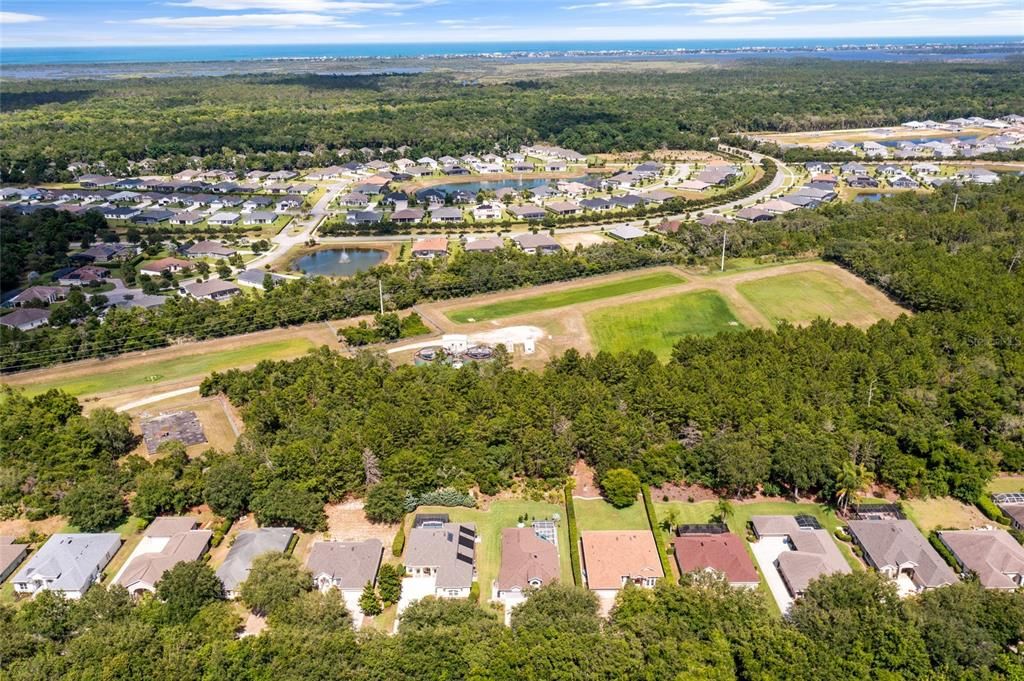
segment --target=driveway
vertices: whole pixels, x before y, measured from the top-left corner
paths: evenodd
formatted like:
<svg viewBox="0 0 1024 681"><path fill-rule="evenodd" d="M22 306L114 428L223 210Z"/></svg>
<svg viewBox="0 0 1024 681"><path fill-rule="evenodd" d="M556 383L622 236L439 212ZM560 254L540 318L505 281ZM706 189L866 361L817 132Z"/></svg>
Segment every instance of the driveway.
<svg viewBox="0 0 1024 681"><path fill-rule="evenodd" d="M397 605L397 613L399 617L406 608L414 602L424 597L434 595L436 586L436 576L430 576L428 577L405 577L402 581L402 594L399 602Z"/></svg>
<svg viewBox="0 0 1024 681"><path fill-rule="evenodd" d="M765 537L756 542L749 544L767 584L782 613L786 615L794 601L774 563L779 555L791 549L786 538L782 537Z"/></svg>

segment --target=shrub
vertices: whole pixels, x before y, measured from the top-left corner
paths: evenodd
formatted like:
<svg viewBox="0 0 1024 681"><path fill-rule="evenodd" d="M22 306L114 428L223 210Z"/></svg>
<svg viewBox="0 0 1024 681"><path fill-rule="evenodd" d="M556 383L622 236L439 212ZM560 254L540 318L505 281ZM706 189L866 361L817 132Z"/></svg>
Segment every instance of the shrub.
<svg viewBox="0 0 1024 681"><path fill-rule="evenodd" d="M928 539L932 546L947 563L955 570L959 571L960 567L957 562L954 556L947 546L942 542L936 530L932 530L928 535Z"/></svg>
<svg viewBox="0 0 1024 681"><path fill-rule="evenodd" d="M419 495L408 494L404 501L406 512L413 512L418 506L428 506L465 507L472 508L476 507L476 501L472 494L452 488L439 488L439 489Z"/></svg>
<svg viewBox="0 0 1024 681"><path fill-rule="evenodd" d="M668 553L665 547L664 538L658 527L657 515L652 501L649 487L644 484L641 488L642 496L651 532L652 532L654 537L664 575L668 579L673 573L668 558Z"/></svg>
<svg viewBox="0 0 1024 681"><path fill-rule="evenodd" d="M364 511L368 519L373 522L395 523L402 520L406 511L406 491L393 481L385 480L369 488L364 505Z"/></svg>
<svg viewBox="0 0 1024 681"><path fill-rule="evenodd" d="M469 601L472 603L478 603L480 598L480 586L478 581L473 581L471 585L469 597Z"/></svg>
<svg viewBox="0 0 1024 681"><path fill-rule="evenodd" d="M601 478L601 486L607 501L617 508L625 508L635 503L636 497L640 490L640 480L630 469L619 468L610 470Z"/></svg>
<svg viewBox="0 0 1024 681"><path fill-rule="evenodd" d="M400 525L392 543L392 552L395 557L400 557L404 551L405 541L404 523Z"/></svg>
<svg viewBox="0 0 1024 681"><path fill-rule="evenodd" d="M989 519L1004 525L1010 525L1011 521L993 501L986 495L982 495L977 500L975 504L980 511Z"/></svg>
<svg viewBox="0 0 1024 681"><path fill-rule="evenodd" d="M566 484L564 491L566 512L568 527L570 559L574 582L578 586L583 586L583 581L579 555L579 534L577 526L574 505L572 495L572 484Z"/></svg>
<svg viewBox="0 0 1024 681"><path fill-rule="evenodd" d="M839 540L843 542L850 542L852 538L850 536L843 528L839 527L834 530L834 536Z"/></svg>

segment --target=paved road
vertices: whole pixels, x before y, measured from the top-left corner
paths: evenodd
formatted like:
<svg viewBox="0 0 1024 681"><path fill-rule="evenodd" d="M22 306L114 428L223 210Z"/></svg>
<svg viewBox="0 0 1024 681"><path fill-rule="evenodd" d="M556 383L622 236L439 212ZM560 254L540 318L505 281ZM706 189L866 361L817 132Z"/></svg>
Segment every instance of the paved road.
<svg viewBox="0 0 1024 681"><path fill-rule="evenodd" d="M347 181L336 181L324 183L327 189L324 194L311 209L307 218L294 220L271 239L274 245L273 249L246 264L246 269L260 269L281 259L293 247L307 242L312 236L323 220L329 213L328 207L335 198L352 183ZM301 228L296 232L295 227Z"/></svg>

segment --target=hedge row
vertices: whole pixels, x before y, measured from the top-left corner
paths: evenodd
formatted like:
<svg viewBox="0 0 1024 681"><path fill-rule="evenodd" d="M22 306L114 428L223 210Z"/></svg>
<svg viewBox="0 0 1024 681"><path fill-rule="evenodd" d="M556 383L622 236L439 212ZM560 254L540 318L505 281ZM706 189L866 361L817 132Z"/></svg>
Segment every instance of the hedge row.
<svg viewBox="0 0 1024 681"><path fill-rule="evenodd" d="M399 557L403 554L406 539L404 529L404 518L401 524L400 524L397 532L392 544L392 552L394 557Z"/></svg>
<svg viewBox="0 0 1024 681"><path fill-rule="evenodd" d="M980 511L989 519L1003 525L1010 525L1011 521L993 501L988 496L984 494L977 499L975 504Z"/></svg>
<svg viewBox="0 0 1024 681"><path fill-rule="evenodd" d="M571 485L567 484L564 489L566 512L568 527L570 558L574 581L577 586L584 586L580 563L579 550L579 532L577 526Z"/></svg>
<svg viewBox="0 0 1024 681"><path fill-rule="evenodd" d="M665 577L668 578L673 574L669 560L663 537L659 531L658 520L651 496L649 486L645 484L641 486L641 491L650 529L654 537L660 561Z"/></svg>
<svg viewBox="0 0 1024 681"><path fill-rule="evenodd" d="M936 551L947 563L950 567L959 572L961 568L957 562L955 557L949 549L940 538L937 530L932 530L928 535L929 542Z"/></svg>

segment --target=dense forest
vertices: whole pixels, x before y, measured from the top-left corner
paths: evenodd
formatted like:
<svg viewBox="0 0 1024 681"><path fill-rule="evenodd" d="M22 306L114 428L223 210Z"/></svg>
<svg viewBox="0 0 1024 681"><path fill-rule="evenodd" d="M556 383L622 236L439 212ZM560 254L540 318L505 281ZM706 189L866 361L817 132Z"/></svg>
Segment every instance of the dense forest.
<svg viewBox="0 0 1024 681"><path fill-rule="evenodd" d="M160 308L107 309L102 321L94 314L63 325L41 327L28 333L0 326L0 371L14 371L61 362L164 346L176 340L206 339L309 322L371 314L379 310L378 279L382 282L386 306L391 310L404 309L421 300L450 298L497 290L552 282L672 262L680 258L681 248L650 237L630 243L609 243L579 251L565 252L549 256L529 255L515 249L503 249L495 253L470 253L443 261L415 261L377 267L341 281L320 277L277 283L270 292L237 296L226 304L172 295Z"/></svg>
<svg viewBox="0 0 1024 681"><path fill-rule="evenodd" d="M70 161L104 162L111 172L127 172L127 160L170 157L182 168L190 155L209 156L212 165L246 168L250 162L271 166L295 162L298 150L411 146L410 157L510 149L528 142L549 141L585 152L649 150L663 147L709 149L711 137L737 130L790 130L889 125L912 119L942 119L970 115L997 116L1024 110L1024 94L1019 61L953 64L931 63L900 64L817 60L746 60L683 72L643 72L581 75L471 86L445 73L367 76L303 75L264 75L193 78L135 78L112 81L7 81L3 85L6 110L0 115L0 174L5 180L31 182L59 179ZM282 154L247 158L257 152L287 152ZM326 157L307 161L321 164Z"/></svg>
<svg viewBox="0 0 1024 681"><path fill-rule="evenodd" d="M405 611L397 635L353 631L340 594L315 592L294 561L277 559L280 574L300 580L260 580L283 588L260 590L270 627L260 635L240 638L233 635L242 622L220 593L212 569L200 563L181 563L165 576L157 598L133 604L124 588L92 588L80 602L65 602L48 591L17 609L0 606L0 672L11 681L114 679L236 681L427 681L553 681L674 679L680 681L948 680L1015 679L1024 671L1021 656L1011 648L1024 636L1024 599L1020 594L986 591L975 582L958 583L905 601L897 596L893 581L865 572L823 578L813 583L785 621L772 614L761 591L734 590L721 582L698 580L679 585L665 583L652 590L625 588L608 620L599 618L597 597L581 588L557 585L544 587L514 611L509 628L492 612L465 601L420 600Z"/></svg>

